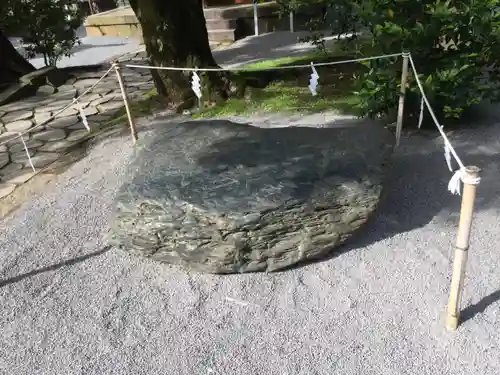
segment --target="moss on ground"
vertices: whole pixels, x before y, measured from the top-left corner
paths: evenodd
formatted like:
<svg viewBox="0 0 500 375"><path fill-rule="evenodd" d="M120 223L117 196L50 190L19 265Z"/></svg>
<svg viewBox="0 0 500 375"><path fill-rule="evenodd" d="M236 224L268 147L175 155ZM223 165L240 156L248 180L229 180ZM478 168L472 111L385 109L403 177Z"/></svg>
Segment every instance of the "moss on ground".
<svg viewBox="0 0 500 375"><path fill-rule="evenodd" d="M309 113L328 110L354 114L357 113L356 105L358 101L354 91L353 75L362 71L364 66L358 63L346 63L336 65L315 67L319 75L318 95L313 96L308 88L311 70L307 68L279 70L272 70L260 72L245 71L240 73L236 73L235 76L248 78L253 76L256 80L265 81L260 87L247 87L243 95L238 98L233 98L208 108L204 108L194 114L193 117L213 117L231 115L241 115L262 112L292 112L297 111ZM315 52L306 55L276 59L270 59L247 65L245 68L256 69L262 69L294 65L307 65L312 61L320 63L352 58L352 56L345 55L336 57L319 52Z"/></svg>
<svg viewBox="0 0 500 375"><path fill-rule="evenodd" d="M298 111L306 113L326 111L327 110L356 115L360 113L357 107L358 99L355 93L353 76L367 68L360 63L348 63L316 67L319 75L318 95L313 96L308 88L311 70L307 68L277 70L272 68L294 65L309 65L312 61L316 64L357 58L361 56L371 56L374 52L364 39L349 44L349 49L342 48L343 44L337 42L328 50L319 49L297 56L293 56L271 59L266 59L248 64L241 67L246 70L231 73L231 79L238 87L244 81L243 90L238 88L241 94L223 102L209 105L205 103L205 107L191 114L194 118L217 117L231 115L246 115L254 113L271 112L293 112ZM135 117L146 116L162 106L157 97L156 89L152 89L143 99L131 103L131 111ZM127 122L126 113L124 107L104 125L104 128ZM264 69L261 71L251 71L254 69Z"/></svg>

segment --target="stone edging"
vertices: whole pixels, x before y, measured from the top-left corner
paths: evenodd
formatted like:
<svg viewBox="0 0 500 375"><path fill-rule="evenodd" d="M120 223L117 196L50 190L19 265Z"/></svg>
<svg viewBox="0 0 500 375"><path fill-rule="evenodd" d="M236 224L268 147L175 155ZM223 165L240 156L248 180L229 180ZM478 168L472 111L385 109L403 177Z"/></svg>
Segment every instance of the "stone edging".
<svg viewBox="0 0 500 375"><path fill-rule="evenodd" d="M31 159L37 172L32 171L27 155L20 138L15 139L0 147L0 200L13 192L17 186L25 183L41 170L62 158L70 148L96 134L88 133L81 120L78 105L72 105L54 119L46 124L35 129L23 137L28 148ZM76 78L59 87L58 92L47 95L41 94L25 100L8 104L0 107L0 144L14 137L20 132L24 132L47 120L100 78L105 71L76 74ZM92 130L99 129L101 125L110 121L123 107L123 101L115 76L111 73L93 90L80 101L84 113ZM140 99L154 87L151 76L149 71L123 68L122 72L129 97L133 100ZM136 53L122 56L119 60L139 62L144 60L144 53Z"/></svg>

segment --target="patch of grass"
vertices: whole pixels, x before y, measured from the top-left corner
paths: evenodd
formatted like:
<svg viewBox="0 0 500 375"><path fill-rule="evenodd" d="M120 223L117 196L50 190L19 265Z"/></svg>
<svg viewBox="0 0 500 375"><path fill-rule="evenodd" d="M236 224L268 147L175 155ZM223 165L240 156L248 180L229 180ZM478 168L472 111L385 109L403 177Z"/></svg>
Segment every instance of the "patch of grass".
<svg viewBox="0 0 500 375"><path fill-rule="evenodd" d="M366 69L361 63L348 63L316 68L320 76L317 96L313 96L308 88L311 69L266 70L259 72L244 71L233 73L233 81L240 81L246 78L248 83L244 96L240 98L235 97L211 107L204 108L200 111L192 114L194 118L207 117L219 117L231 115L246 115L254 113L271 112L294 112L298 111L306 113L329 111L358 115L359 111L356 107L359 98L354 94L353 75ZM367 45L367 39L361 38L350 43L350 49L342 48L340 43L336 43L327 50L318 49L302 55L263 60L244 65L243 68L262 69L294 65L308 65L312 62L321 63L355 58L361 56L369 56L375 54L371 45ZM146 94L145 98L131 103L131 109L135 117L150 115L158 107L158 102L156 88ZM128 123L124 107L101 127L106 128L119 124ZM259 82L263 80L264 84L253 85L250 81Z"/></svg>
<svg viewBox="0 0 500 375"><path fill-rule="evenodd" d="M356 96L351 93L344 93L340 89L338 93L334 93L335 89L323 90L320 88L317 96L312 96L308 88L289 85L289 82L279 81L270 84L263 89L256 89L250 88L250 92L246 94L245 98L237 99L230 99L223 103L210 108L205 109L192 115L196 118L205 117L216 117L232 115L241 115L253 113L272 112L291 112L298 111L310 113L329 110L344 113L348 112L354 114L356 112L355 107L357 100Z"/></svg>
<svg viewBox="0 0 500 375"><path fill-rule="evenodd" d="M243 98L232 98L227 101L193 114L194 118L205 117L214 117L232 115L241 115L266 112L293 112L298 111L308 113L326 111L326 110L357 115L359 111L355 108L358 100L354 93L353 78L354 73L359 73L365 68L361 63L349 63L316 68L319 75L318 95L313 96L308 88L311 71L310 69L295 69L265 72L272 75L271 82L263 88L247 87ZM346 58L329 56L321 52L314 52L309 54L300 56L266 60L247 65L252 68L265 68L290 65L301 65L310 63L311 61L322 62L338 60Z"/></svg>
<svg viewBox="0 0 500 375"><path fill-rule="evenodd" d="M370 44L370 38L363 36L361 36L347 43L345 42L336 42L328 47L327 49L317 49L301 55L293 56L288 56L280 58L267 59L242 65L243 68L260 69L271 68L280 66L309 64L311 62L319 63L350 58L354 58L362 56L368 56L376 54L375 48Z"/></svg>
<svg viewBox="0 0 500 375"><path fill-rule="evenodd" d="M255 69L259 69L272 68L280 66L301 64L306 60L308 64L312 61L316 61L318 58L323 59L326 57L335 56L332 54L326 53L323 51L318 50L303 55L295 56L289 56L280 58L263 60L243 65L242 67L246 68Z"/></svg>
<svg viewBox="0 0 500 375"><path fill-rule="evenodd" d="M320 77L317 96L313 96L308 88L311 69L297 69L275 70L271 68L295 65L307 65L312 62L319 63L352 59L362 56L371 56L376 54L375 48L369 43L370 39L362 36L348 44L335 43L326 50L319 49L297 56L291 56L254 62L243 66L243 68L258 69L271 69L260 72L244 71L232 74L236 77L265 77L268 83L264 88L247 87L243 98L233 98L209 108L205 108L193 115L193 117L208 117L234 115L242 115L263 112L291 112L298 111L308 113L328 110L355 115L360 114L356 106L359 102L355 92L353 76L363 71L367 68L359 63L348 63L316 68Z"/></svg>

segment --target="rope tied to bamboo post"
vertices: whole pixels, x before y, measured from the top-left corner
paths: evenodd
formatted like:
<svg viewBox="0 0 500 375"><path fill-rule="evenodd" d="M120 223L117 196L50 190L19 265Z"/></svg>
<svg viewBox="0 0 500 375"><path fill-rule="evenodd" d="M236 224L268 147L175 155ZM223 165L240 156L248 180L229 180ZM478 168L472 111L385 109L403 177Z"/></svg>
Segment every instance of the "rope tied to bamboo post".
<svg viewBox="0 0 500 375"><path fill-rule="evenodd" d="M462 173L461 179L464 184L473 185L478 185L481 181L481 177L477 176L473 176L469 173L463 173L463 171L461 171Z"/></svg>
<svg viewBox="0 0 500 375"><path fill-rule="evenodd" d="M422 124L424 104L442 137L444 141L444 151L446 162L450 172L453 172L452 161L453 157L460 168L454 172L454 173L448 184L448 189L451 193L460 195L461 185L461 181L464 184L461 205L458 229L455 246L455 251L453 263L452 277L448 302L446 320L445 325L447 329L454 330L458 327L460 320L460 305L464 284L465 275L474 210L474 206L477 187L481 180L480 175L480 168L473 166L465 166L454 149L444 130L444 128L439 122L433 110L425 93L413 60L411 54L409 59L414 76L421 93L422 98L420 116L418 126Z"/></svg>
<svg viewBox="0 0 500 375"><path fill-rule="evenodd" d="M460 169L456 172L452 179L457 181L459 192L460 188L460 179L464 184L459 223L456 241L450 292L447 308L446 325L447 329L454 330L458 327L460 319L460 305L464 284L465 274L469 248L473 217L476 192L476 186L480 183L481 179L479 175L480 168L473 166L468 166Z"/></svg>
<svg viewBox="0 0 500 375"><path fill-rule="evenodd" d="M476 167L464 167L456 171L450 180L448 185L448 189L451 193L456 195L460 195L461 182L467 185L477 185L481 182L481 178L476 174L472 174L467 172L465 168L478 168Z"/></svg>

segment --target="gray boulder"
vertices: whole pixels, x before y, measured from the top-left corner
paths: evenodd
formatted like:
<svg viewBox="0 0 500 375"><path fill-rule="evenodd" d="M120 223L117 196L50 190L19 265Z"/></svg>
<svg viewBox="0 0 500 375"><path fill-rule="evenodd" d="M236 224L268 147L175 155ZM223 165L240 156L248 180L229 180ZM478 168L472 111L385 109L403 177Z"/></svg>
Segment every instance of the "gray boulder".
<svg viewBox="0 0 500 375"><path fill-rule="evenodd" d="M213 120L187 122L162 129L140 142L129 171L131 178L118 192L111 234L112 242L127 251L160 261L185 266L206 273L230 273L280 270L302 261L322 257L344 242L365 222L376 207L381 194L385 165L392 152L393 136L381 126L371 123L323 128L294 127L266 129L225 121Z"/></svg>

